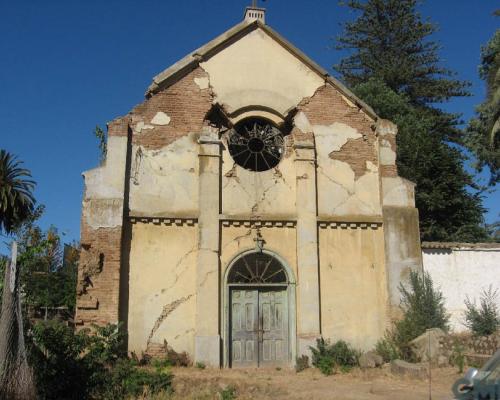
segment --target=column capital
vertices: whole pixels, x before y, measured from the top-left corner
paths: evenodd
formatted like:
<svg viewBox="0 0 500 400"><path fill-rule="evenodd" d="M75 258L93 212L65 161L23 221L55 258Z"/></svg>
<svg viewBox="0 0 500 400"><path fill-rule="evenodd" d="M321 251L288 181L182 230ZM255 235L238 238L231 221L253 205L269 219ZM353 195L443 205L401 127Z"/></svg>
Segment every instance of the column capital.
<svg viewBox="0 0 500 400"><path fill-rule="evenodd" d="M221 140L210 135L203 135L198 139L198 143L201 145L213 144L214 145L222 145L223 143Z"/></svg>

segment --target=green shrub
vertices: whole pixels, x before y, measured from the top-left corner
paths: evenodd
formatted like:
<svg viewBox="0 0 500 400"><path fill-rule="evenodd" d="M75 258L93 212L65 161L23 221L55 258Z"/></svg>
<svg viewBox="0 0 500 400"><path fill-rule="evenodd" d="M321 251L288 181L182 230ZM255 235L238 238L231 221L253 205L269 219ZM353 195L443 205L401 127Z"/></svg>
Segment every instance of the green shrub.
<svg viewBox="0 0 500 400"><path fill-rule="evenodd" d="M400 358L399 351L397 347L392 338L391 333L387 332L384 338L379 340L376 344L376 348L375 349L376 353L380 355L386 363L396 359Z"/></svg>
<svg viewBox="0 0 500 400"><path fill-rule="evenodd" d="M475 336L487 336L496 332L500 327L500 313L497 307L496 302L498 295L498 290L493 290L491 286L486 290L481 293L480 300L480 305L478 306L466 296L465 303L466 307L465 316L465 324L472 332Z"/></svg>
<svg viewBox="0 0 500 400"><path fill-rule="evenodd" d="M167 369L172 366L172 364L170 360L166 358L154 358L150 360L149 364L151 364L155 369L160 370ZM139 365L144 365L140 363L139 363Z"/></svg>
<svg viewBox="0 0 500 400"><path fill-rule="evenodd" d="M450 359L451 363L457 367L460 374L463 373L465 364L465 348L459 343L456 339L453 345L452 352Z"/></svg>
<svg viewBox="0 0 500 400"><path fill-rule="evenodd" d="M236 389L235 387L231 385L220 391L220 396L221 400L232 400L236 399Z"/></svg>
<svg viewBox="0 0 500 400"><path fill-rule="evenodd" d="M202 362L197 362L195 366L197 367L195 368L201 369L205 369L206 367L206 365Z"/></svg>
<svg viewBox="0 0 500 400"><path fill-rule="evenodd" d="M89 346L92 338L83 331L75 333L68 327L61 323L50 321L34 325L32 330L33 342L30 348L30 363L33 367L40 398L48 400L65 399L86 399L90 397L93 385L106 373L104 366L95 364L83 354Z"/></svg>
<svg viewBox="0 0 500 400"><path fill-rule="evenodd" d="M410 271L409 282L407 287L401 284L399 288L401 295L401 306L403 313L403 318L395 323L393 330L386 335L398 350L399 356L405 360L410 361L415 361L410 342L422 334L428 329L433 328L439 328L446 332L448 330L449 316L446 311L444 305L444 298L440 290L434 288L432 278L428 272L421 273L417 271Z"/></svg>
<svg viewBox="0 0 500 400"><path fill-rule="evenodd" d="M92 358L96 363L114 365L119 360L127 357L127 353L124 346L125 334L121 324L115 325L109 324L103 327L95 325L92 325L92 333L89 337L89 345L87 349L88 353L87 356Z"/></svg>
<svg viewBox="0 0 500 400"><path fill-rule="evenodd" d="M323 338L319 338L317 341L317 348L311 347L312 355L312 364L319 369L323 374L328 375L333 374L335 368L338 367L343 373L349 370L354 366L358 365L358 363L360 352L352 348L344 341L340 340L332 344Z"/></svg>
<svg viewBox="0 0 500 400"><path fill-rule="evenodd" d="M172 378L167 366L163 363L154 364L152 368L140 368L137 360L127 358L124 348L124 334L120 326L110 325L103 327L95 327L92 334L87 330L76 332L62 323L55 321L50 321L36 324L32 330L32 340L30 344L30 360L35 372L40 400L54 400L121 399L142 394L146 390L152 394L170 391Z"/></svg>
<svg viewBox="0 0 500 400"><path fill-rule="evenodd" d="M147 389L148 394L154 395L160 393L171 393L172 376L167 368L157 367L153 370L139 367L134 360L124 358L118 360L110 372L102 391L95 397L105 400L123 399L131 397L137 397L144 394Z"/></svg>

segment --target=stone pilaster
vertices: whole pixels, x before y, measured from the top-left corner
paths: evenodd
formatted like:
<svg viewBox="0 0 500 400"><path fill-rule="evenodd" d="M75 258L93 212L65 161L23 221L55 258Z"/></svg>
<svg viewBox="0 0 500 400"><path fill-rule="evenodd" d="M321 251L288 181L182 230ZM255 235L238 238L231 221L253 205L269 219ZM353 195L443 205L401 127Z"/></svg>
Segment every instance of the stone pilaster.
<svg viewBox="0 0 500 400"><path fill-rule="evenodd" d="M216 129L206 128L199 140L200 149L199 154L199 210L198 225L199 229L198 244L197 277L196 316L195 361L204 363L209 366L220 367L220 349L219 312L219 227L220 197L220 177L221 143Z"/></svg>
<svg viewBox="0 0 500 400"><path fill-rule="evenodd" d="M295 157L297 189L296 205L297 209L297 258L298 270L297 291L298 297L297 334L297 355L310 354L309 346L314 344L316 338L320 336L319 268L318 255L317 208L316 183L316 168L314 144L308 142L295 145Z"/></svg>
<svg viewBox="0 0 500 400"><path fill-rule="evenodd" d="M400 317L400 308L401 294L399 288L401 282L405 282L411 270L422 270L422 258L420 245L419 222L418 211L415 207L415 201L414 194L415 184L398 176L396 160L397 150L396 146L397 126L388 120L378 120L376 130L379 140L379 154L381 178L381 187L385 244L385 252L388 288L389 316L391 320Z"/></svg>

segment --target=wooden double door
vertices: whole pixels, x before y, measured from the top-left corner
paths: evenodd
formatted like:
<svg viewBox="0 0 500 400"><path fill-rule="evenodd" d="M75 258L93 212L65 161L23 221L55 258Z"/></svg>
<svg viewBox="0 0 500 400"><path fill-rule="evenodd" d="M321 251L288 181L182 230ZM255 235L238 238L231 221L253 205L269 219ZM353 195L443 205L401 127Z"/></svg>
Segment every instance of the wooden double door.
<svg viewBox="0 0 500 400"><path fill-rule="evenodd" d="M286 287L273 287L243 288L233 287L230 291L231 304L230 313L230 358L232 367L255 367L276 366L287 364L289 360L288 315L288 303Z"/></svg>

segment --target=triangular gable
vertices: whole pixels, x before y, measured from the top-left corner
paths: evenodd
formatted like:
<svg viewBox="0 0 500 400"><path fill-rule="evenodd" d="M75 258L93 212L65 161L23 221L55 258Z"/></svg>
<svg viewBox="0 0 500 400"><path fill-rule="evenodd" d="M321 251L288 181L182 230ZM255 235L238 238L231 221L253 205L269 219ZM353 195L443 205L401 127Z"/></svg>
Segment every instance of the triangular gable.
<svg viewBox="0 0 500 400"><path fill-rule="evenodd" d="M208 43L194 51L153 78L153 82L149 87L146 93L147 98L169 86L180 79L203 63L208 61L217 54L232 44L238 41L255 30L260 29L305 65L322 79L330 84L351 101L363 110L366 114L375 119L378 118L373 109L356 96L339 81L330 75L327 71L312 60L278 33L268 26L259 21L249 21L245 20L235 26Z"/></svg>

